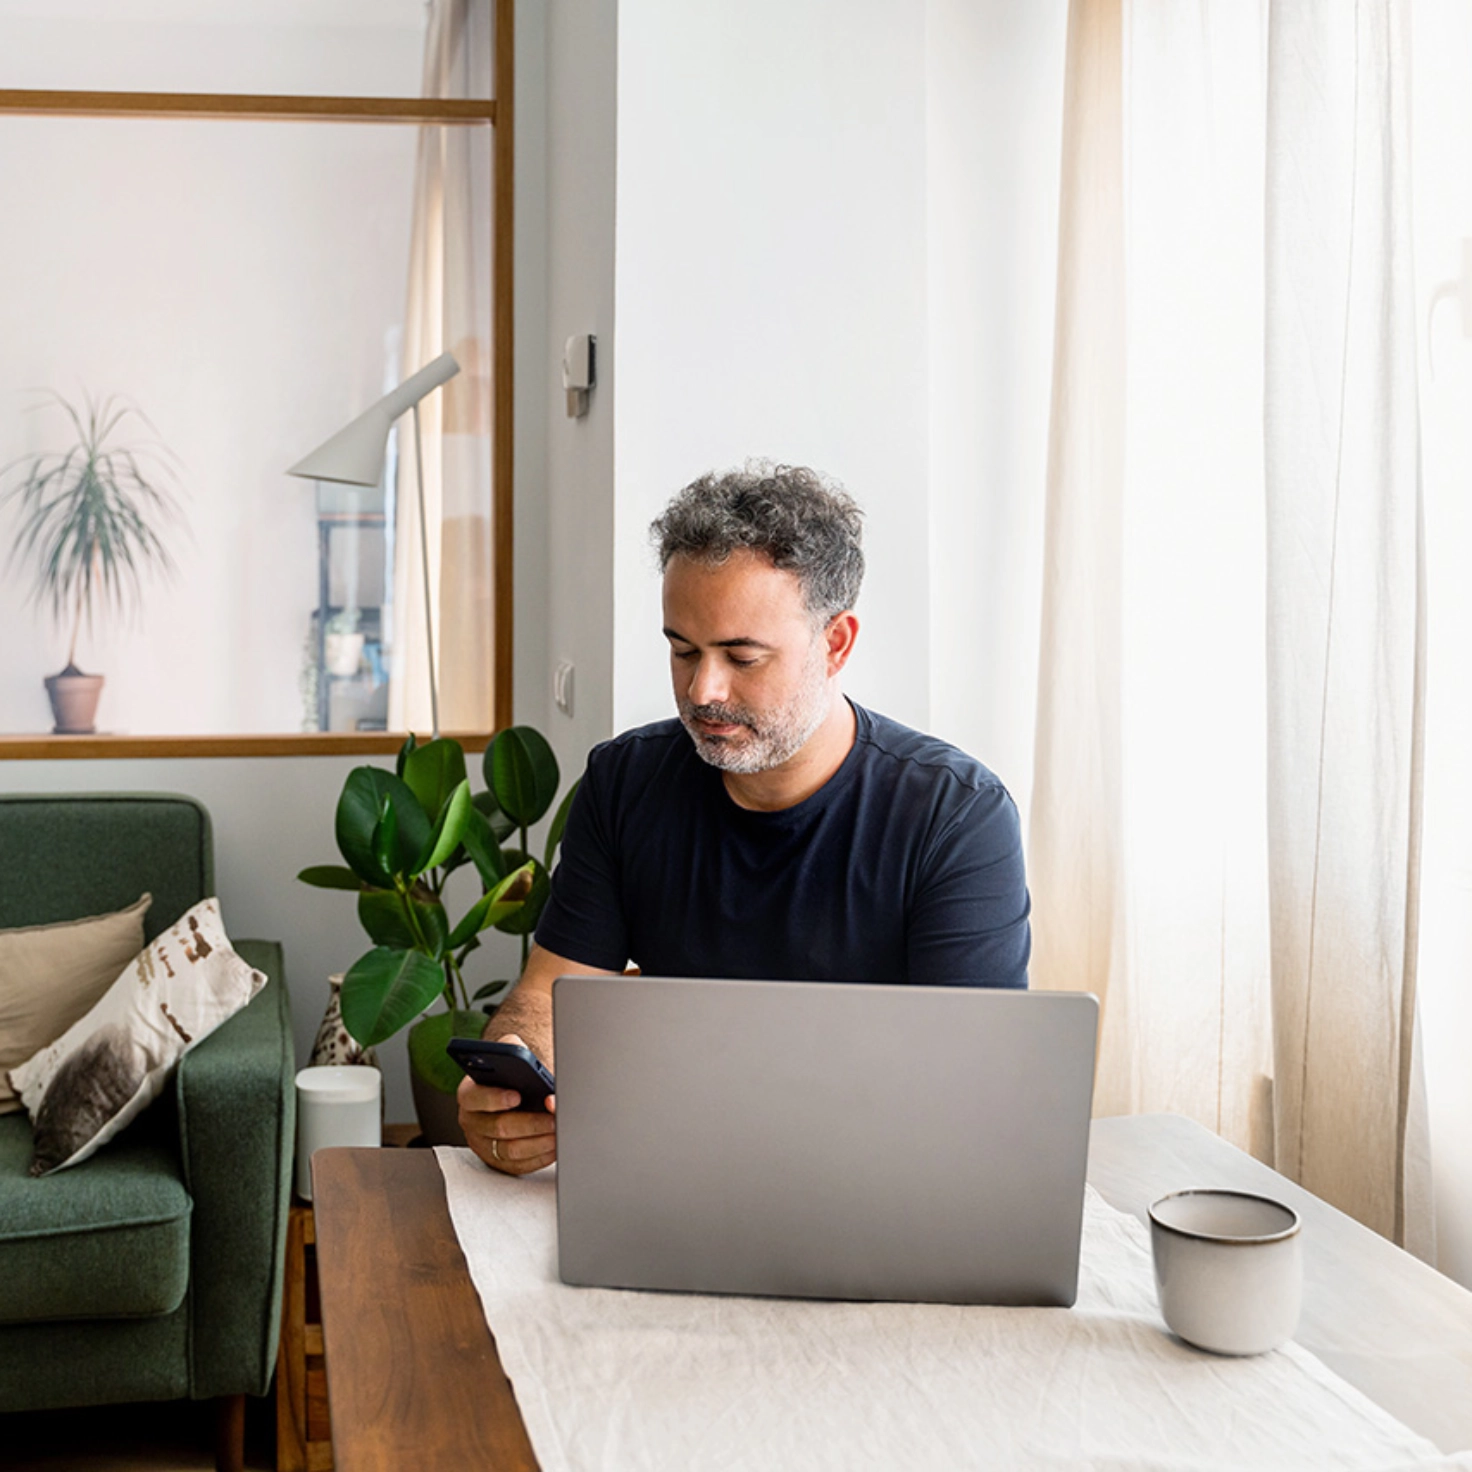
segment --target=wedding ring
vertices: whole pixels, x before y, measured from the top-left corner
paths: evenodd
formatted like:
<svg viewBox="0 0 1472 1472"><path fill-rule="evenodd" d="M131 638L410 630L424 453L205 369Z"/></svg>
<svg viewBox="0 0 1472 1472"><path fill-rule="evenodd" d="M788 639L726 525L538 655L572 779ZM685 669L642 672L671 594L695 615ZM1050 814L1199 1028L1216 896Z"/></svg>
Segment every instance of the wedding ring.
<svg viewBox="0 0 1472 1472"><path fill-rule="evenodd" d="M491 1156L499 1161L501 1157L499 1153L499 1140L493 1137L490 1148L490 1152Z"/></svg>

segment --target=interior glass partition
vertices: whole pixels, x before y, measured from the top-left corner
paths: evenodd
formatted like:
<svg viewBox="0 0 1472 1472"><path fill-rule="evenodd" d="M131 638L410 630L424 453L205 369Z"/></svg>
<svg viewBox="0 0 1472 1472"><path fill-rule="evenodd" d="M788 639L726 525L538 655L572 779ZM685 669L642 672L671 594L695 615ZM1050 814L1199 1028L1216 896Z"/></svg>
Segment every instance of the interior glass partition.
<svg viewBox="0 0 1472 1472"><path fill-rule="evenodd" d="M149 514L171 570L146 557L129 606L80 623L33 600L39 562L22 543L24 506L16 495L0 502L0 739L49 733L54 719L42 681L66 665L76 632L75 665L106 676L96 731L139 739L402 731L429 727L422 590L409 415L393 431L383 482L368 489L294 479L287 469L440 351L454 352L462 372L423 405L433 623L446 729L493 730L508 638L495 617L510 588L498 589L497 472L497 290L494 241L510 203L495 195L492 0L236 5L109 4L0 2L0 187L30 224L11 233L0 283L0 497L72 444L68 406L126 408L108 447L133 453L173 499Z"/></svg>

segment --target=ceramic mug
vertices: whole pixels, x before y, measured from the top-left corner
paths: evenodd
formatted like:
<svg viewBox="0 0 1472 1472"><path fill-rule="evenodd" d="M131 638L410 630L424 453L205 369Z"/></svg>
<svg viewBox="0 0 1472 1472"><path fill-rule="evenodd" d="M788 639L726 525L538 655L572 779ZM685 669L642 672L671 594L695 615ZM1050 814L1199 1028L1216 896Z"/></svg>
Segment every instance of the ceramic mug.
<svg viewBox="0 0 1472 1472"><path fill-rule="evenodd" d="M1192 1345L1224 1355L1253 1355L1276 1348L1293 1336L1298 1323L1302 1294L1300 1218L1292 1208L1264 1197L1229 1190L1186 1190L1163 1197L1149 1208L1154 1267L1162 1314L1171 1331Z"/></svg>

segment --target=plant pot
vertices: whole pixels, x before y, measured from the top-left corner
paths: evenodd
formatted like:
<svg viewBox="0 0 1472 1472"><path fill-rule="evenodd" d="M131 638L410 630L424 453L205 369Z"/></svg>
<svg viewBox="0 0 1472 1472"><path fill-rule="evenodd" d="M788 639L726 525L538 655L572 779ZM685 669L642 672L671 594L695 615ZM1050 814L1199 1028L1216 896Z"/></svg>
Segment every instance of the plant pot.
<svg viewBox="0 0 1472 1472"><path fill-rule="evenodd" d="M324 640L324 662L331 675L346 678L356 675L361 665L366 637L363 633L328 633Z"/></svg>
<svg viewBox="0 0 1472 1472"><path fill-rule="evenodd" d="M314 1042L309 1061L311 1066L362 1064L375 1067L380 1067L375 1049L366 1048L350 1035L343 1024L341 1010L341 988L344 972L329 976L329 1001Z"/></svg>
<svg viewBox="0 0 1472 1472"><path fill-rule="evenodd" d="M456 1095L443 1093L421 1077L418 1071L411 1066L409 1071L414 1104L424 1143L428 1145L443 1145L466 1146L466 1140L459 1123L459 1109Z"/></svg>
<svg viewBox="0 0 1472 1472"><path fill-rule="evenodd" d="M463 1071L446 1054L446 1044L452 1036L481 1038L487 1023L487 1015L477 1010L456 1010L427 1013L409 1028L408 1039L411 1086L417 1114L426 1144L466 1145L466 1140L459 1125L456 1089L463 1080Z"/></svg>
<svg viewBox="0 0 1472 1472"><path fill-rule="evenodd" d="M105 677L101 675L86 675L74 665L70 664L61 673L44 679L54 718L53 734L95 734L95 716Z"/></svg>

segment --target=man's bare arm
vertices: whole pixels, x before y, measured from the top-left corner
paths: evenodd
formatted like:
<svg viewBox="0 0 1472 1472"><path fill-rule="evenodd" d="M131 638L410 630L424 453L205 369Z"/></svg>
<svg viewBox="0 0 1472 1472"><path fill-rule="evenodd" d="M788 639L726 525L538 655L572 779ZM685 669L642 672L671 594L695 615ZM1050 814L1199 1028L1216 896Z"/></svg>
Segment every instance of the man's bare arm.
<svg viewBox="0 0 1472 1472"><path fill-rule="evenodd" d="M489 1021L483 1035L488 1040L498 1040L510 1034L516 1034L555 1075L551 995L553 983L558 976L566 974L610 975L615 974L568 960L534 944L521 978Z"/></svg>
<svg viewBox="0 0 1472 1472"><path fill-rule="evenodd" d="M556 1156L555 1097L549 1098L547 1109L521 1110L515 1092L479 1085L467 1077L459 1087L460 1122L470 1148L492 1168L514 1175L528 1174L554 1162ZM489 1021L482 1036L491 1041L509 1040L525 1044L554 1073L551 994L553 981L562 974L617 975L574 962L534 945L520 980Z"/></svg>

